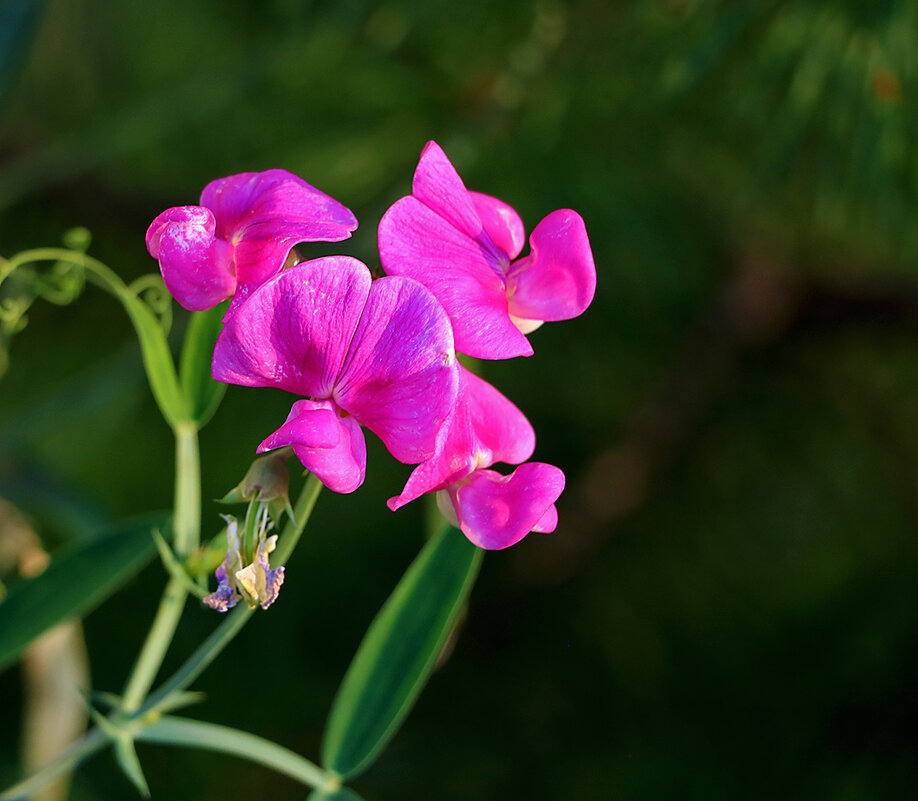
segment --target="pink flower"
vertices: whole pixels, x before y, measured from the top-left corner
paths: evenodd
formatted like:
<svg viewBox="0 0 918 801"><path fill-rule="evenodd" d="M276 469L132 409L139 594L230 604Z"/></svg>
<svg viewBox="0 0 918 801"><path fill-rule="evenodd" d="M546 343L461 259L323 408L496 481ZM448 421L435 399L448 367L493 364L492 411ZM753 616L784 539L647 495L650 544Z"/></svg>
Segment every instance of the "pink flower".
<svg viewBox="0 0 918 801"><path fill-rule="evenodd" d="M254 288L283 269L293 246L302 242L325 241L335 242L348 238L357 227L357 221L350 210L295 175L281 168L258 173L243 173L212 181L202 192L201 205L170 208L158 216L149 227L146 236L148 252L158 260L166 286L180 304L190 310L206 310L233 296L234 310Z"/></svg>
<svg viewBox="0 0 918 801"><path fill-rule="evenodd" d="M290 445L303 464L335 492L353 492L364 480L367 448L360 423L376 433L397 460L415 464L433 455L439 429L455 404L459 379L449 319L434 297L421 284L406 278L392 277L372 281L368 268L356 259L335 256L298 264L263 283L228 319L215 345L212 373L215 380L247 386L276 387L311 398L295 402L286 423L260 444L259 452Z"/></svg>
<svg viewBox="0 0 918 801"><path fill-rule="evenodd" d="M542 463L524 463L534 451L535 439L533 429L521 411L492 386L465 369L460 368L459 396L453 413L441 430L436 455L414 469L400 496L389 499L388 504L393 511L427 492L438 492L438 504L446 517L477 546L488 549L502 549L514 544L531 531L552 532L557 524L557 512L554 504L564 488L564 474L556 467ZM521 465L507 477L487 468L499 461Z"/></svg>
<svg viewBox="0 0 918 801"><path fill-rule="evenodd" d="M379 245L382 264L387 274L411 277L427 286L444 306L453 324L456 350L479 358L500 359L533 354L526 336L544 321L566 320L580 315L591 302L595 291L596 275L591 249L582 218L573 210L563 209L551 213L538 224L530 236L530 254L517 260L525 239L524 226L514 209L494 197L469 191L439 146L432 141L426 145L413 178L413 194L398 201L386 212L379 226Z"/></svg>

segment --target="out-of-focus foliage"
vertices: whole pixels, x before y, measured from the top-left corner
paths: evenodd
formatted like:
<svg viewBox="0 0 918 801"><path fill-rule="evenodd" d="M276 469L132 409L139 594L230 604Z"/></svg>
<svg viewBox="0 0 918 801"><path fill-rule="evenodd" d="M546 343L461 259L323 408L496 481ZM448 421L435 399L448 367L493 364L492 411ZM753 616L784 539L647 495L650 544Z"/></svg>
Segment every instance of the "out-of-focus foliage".
<svg viewBox="0 0 918 801"><path fill-rule="evenodd" d="M530 231L544 213L566 205L583 213L600 273L595 305L580 320L547 325L533 335L534 358L485 366L486 374L531 417L540 438L535 458L558 464L569 474L558 532L486 557L460 638L397 737L355 788L366 801L438 799L901 799L914 795L916 741L918 457L918 338L916 84L918 1L686 0L341 3L51 0L0 123L0 255L57 241L74 224L93 230L93 252L129 280L155 267L142 246L145 227L166 206L195 202L204 183L223 174L280 166L296 172L354 209L363 225L346 244L304 247L304 256L344 251L375 265L375 223L388 204L408 191L416 157L429 137L443 145L470 187L501 197L518 208ZM68 540L72 521L169 506L173 445L137 370L116 355L132 335L114 302L91 289L66 309L34 304L0 387L0 482L33 502L49 546ZM390 514L383 505L409 474L371 443L368 484L354 497L323 496L276 605L253 623L197 685L209 694L200 716L251 730L315 757L334 692L364 630L420 546L421 509ZM302 798L301 788L246 763L141 744L139 750L154 796L194 800L235 796ZM256 444L283 419L289 401L276 392L232 389L202 436L205 498L219 498L244 475ZM148 571L84 622L96 688L117 691L153 612L162 571ZM76 777L74 799L122 798L134 792L102 757ZM214 616L192 607L183 622L172 667L214 626ZM15 776L16 731L7 725L0 749L0 778ZM256 677L246 655L267 650L272 660ZM17 675L0 677L4 699L17 697ZM216 505L204 505L211 534L219 528Z"/></svg>

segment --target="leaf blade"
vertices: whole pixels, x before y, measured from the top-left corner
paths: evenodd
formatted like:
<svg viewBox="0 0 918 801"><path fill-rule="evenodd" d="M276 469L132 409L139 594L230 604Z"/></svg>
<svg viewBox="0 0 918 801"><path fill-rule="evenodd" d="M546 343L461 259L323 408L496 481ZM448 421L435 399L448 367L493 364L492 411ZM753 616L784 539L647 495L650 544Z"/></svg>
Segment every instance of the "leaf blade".
<svg viewBox="0 0 918 801"><path fill-rule="evenodd" d="M191 417L200 428L213 416L225 393L226 384L215 381L211 374L212 355L217 336L222 328L222 321L226 303L205 311L193 312L185 336L180 363L180 382L187 401Z"/></svg>
<svg viewBox="0 0 918 801"><path fill-rule="evenodd" d="M164 513L133 520L112 529L105 535L81 543L52 558L50 565L42 574L14 585L6 599L0 605L0 669L6 667L38 636L61 621L85 615L118 589L154 556L156 551L151 532L153 525L163 525L167 518Z"/></svg>
<svg viewBox="0 0 918 801"><path fill-rule="evenodd" d="M162 329L155 316L146 305L127 289L117 289L116 293L128 313L139 339L145 369L152 392L159 408L167 422L174 428L189 419L189 406L177 376L171 352Z"/></svg>
<svg viewBox="0 0 918 801"><path fill-rule="evenodd" d="M383 749L409 711L429 676L474 582L484 553L470 543L456 528L446 526L424 546L370 626L340 686L331 711L322 746L323 766L346 778L352 777L368 766Z"/></svg>

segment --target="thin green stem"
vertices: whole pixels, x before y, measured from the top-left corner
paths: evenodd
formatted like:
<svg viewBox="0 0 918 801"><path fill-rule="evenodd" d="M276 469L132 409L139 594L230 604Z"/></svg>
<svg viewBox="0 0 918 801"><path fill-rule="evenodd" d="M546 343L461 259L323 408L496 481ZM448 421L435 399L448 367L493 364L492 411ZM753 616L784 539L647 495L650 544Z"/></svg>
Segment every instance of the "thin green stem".
<svg viewBox="0 0 918 801"><path fill-rule="evenodd" d="M179 576L173 576L167 584L155 618L127 683L123 696L122 712L129 717L140 707L155 679L178 625L188 593L185 583ZM176 426L176 462L175 505L173 522L175 549L180 558L188 555L198 545L200 533L200 467L196 426L190 423Z"/></svg>
<svg viewBox="0 0 918 801"><path fill-rule="evenodd" d="M0 801L24 801L33 795L39 788L61 775L70 772L87 757L106 746L110 742L106 734L100 729L96 728L92 730L46 766L23 781L8 789L0 795Z"/></svg>
<svg viewBox="0 0 918 801"><path fill-rule="evenodd" d="M149 696L140 711L141 715L163 702L175 692L186 688L200 675L233 639L254 613L254 609L250 609L246 606L237 606L193 653L177 671Z"/></svg>
<svg viewBox="0 0 918 801"><path fill-rule="evenodd" d="M138 740L169 745L187 746L231 754L259 763L286 775L310 787L333 791L340 787L340 779L336 774L327 773L314 763L292 751L268 740L246 732L220 725L173 716L166 716L146 727L137 736Z"/></svg>
<svg viewBox="0 0 918 801"><path fill-rule="evenodd" d="M40 248L20 252L10 260L5 260L0 271L0 283L17 268L24 265L45 261L61 261L70 263L88 270L96 276L101 279L101 286L116 295L125 294L131 294L129 289L117 274L101 262L83 253L63 248Z"/></svg>
<svg viewBox="0 0 918 801"><path fill-rule="evenodd" d="M176 444L175 507L173 522L174 542L174 551L180 559L186 558L199 545L201 521L201 485L200 464L197 427L194 423L182 423L175 428Z"/></svg>
<svg viewBox="0 0 918 801"><path fill-rule="evenodd" d="M150 387L159 408L167 422L175 429L188 423L191 417L188 401L179 383L163 326L164 313L159 315L146 303L107 266L82 252L58 248L42 248L19 253L0 268L0 283L19 266L44 261L57 261L71 264L83 268L86 272L86 278L115 296L124 307L137 333Z"/></svg>
<svg viewBox="0 0 918 801"><path fill-rule="evenodd" d="M237 606L173 675L148 698L141 711L144 712L155 707L176 692L185 689L199 676L233 639L255 612L244 606ZM285 525L276 551L278 564L285 564L305 529L323 485L315 476L310 474L295 505L294 518Z"/></svg>
<svg viewBox="0 0 918 801"><path fill-rule="evenodd" d="M286 563L303 533L311 515L323 485L319 479L310 473L303 487L295 505L293 519L288 520L280 537L275 556L278 564L282 565Z"/></svg>
<svg viewBox="0 0 918 801"><path fill-rule="evenodd" d="M122 706L123 713L129 716L139 708L154 680L168 649L182 613L187 595L187 591L182 581L176 577L172 577L167 584L154 619L124 690Z"/></svg>

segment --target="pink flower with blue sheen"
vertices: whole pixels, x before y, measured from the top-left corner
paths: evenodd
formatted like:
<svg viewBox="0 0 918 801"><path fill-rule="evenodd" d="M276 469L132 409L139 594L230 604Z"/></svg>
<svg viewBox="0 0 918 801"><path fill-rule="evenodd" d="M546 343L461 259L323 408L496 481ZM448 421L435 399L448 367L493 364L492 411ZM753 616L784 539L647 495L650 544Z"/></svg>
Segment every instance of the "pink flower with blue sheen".
<svg viewBox="0 0 918 801"><path fill-rule="evenodd" d="M231 297L235 298L230 308L234 309L260 284L283 269L294 246L300 243L320 241L336 242L347 239L357 227L357 220L349 209L295 175L281 168L257 173L243 173L212 181L203 190L199 206L174 207L163 212L151 224L146 235L147 251L158 260L166 287L181 305L190 310L206 310Z"/></svg>
<svg viewBox="0 0 918 801"><path fill-rule="evenodd" d="M307 397L294 403L287 421L258 447L259 452L290 445L302 463L332 490L345 493L355 491L365 479L366 447L361 423L377 435L397 460L414 464L430 457L435 449L438 432L455 405L459 379L449 319L432 294L415 280L391 276L372 281L368 268L355 258L324 257L297 265L266 281L229 317L217 341L212 366L213 377L219 381L253 387L275 387Z"/></svg>
<svg viewBox="0 0 918 801"><path fill-rule="evenodd" d="M453 325L456 351L480 358L500 359L533 354L526 335L546 321L564 320L578 316L589 306L595 291L596 271L584 223L579 214L566 208L552 212L537 225L530 237L530 254L517 259L525 242L525 229L516 211L501 200L468 190L440 147L434 142L427 143L414 176L412 194L397 201L385 214L378 229L380 256L386 274L412 277L427 286L444 306Z"/></svg>
<svg viewBox="0 0 918 801"><path fill-rule="evenodd" d="M438 506L450 522L460 528L474 545L487 549L502 549L514 544L531 531L552 532L557 525L556 501L563 490L565 481L561 470L549 464L526 462L535 448L535 436L532 427L520 410L492 386L464 368L460 368L460 389L455 409L441 431L436 452L432 458L414 469L400 496L389 499L388 504L393 511L426 493L437 492ZM521 465L507 477L489 468L496 462Z"/></svg>

